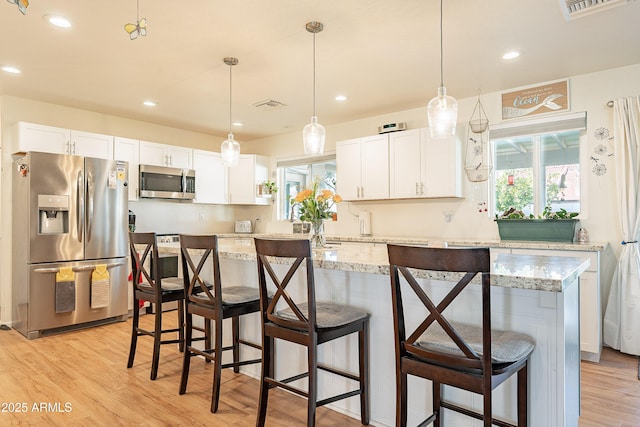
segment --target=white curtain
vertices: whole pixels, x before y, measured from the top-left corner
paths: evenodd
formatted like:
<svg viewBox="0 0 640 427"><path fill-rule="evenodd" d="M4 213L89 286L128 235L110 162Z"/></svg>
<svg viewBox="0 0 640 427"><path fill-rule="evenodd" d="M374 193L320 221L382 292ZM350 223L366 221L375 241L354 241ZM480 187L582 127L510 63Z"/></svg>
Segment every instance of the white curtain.
<svg viewBox="0 0 640 427"><path fill-rule="evenodd" d="M611 285L610 293L604 319L604 344L628 354L640 355L640 249L640 235L640 96L614 99L614 128L615 168L617 199L623 235L622 249L620 257Z"/></svg>

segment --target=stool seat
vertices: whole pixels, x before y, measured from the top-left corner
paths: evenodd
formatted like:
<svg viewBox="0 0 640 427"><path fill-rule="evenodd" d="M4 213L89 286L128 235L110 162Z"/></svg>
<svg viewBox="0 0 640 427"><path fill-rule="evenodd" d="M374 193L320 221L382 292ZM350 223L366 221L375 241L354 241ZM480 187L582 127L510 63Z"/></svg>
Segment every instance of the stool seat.
<svg viewBox="0 0 640 427"><path fill-rule="evenodd" d="M370 314L354 307L330 302L316 302L316 320L318 328L333 328L345 325L355 321L367 318ZM275 312L276 316L286 319L293 320L298 320L291 308ZM297 305L305 317L308 317L308 303L304 302Z"/></svg>
<svg viewBox="0 0 640 427"><path fill-rule="evenodd" d="M161 282L161 290L164 292L168 292L177 291L184 292L184 284L182 278L175 277L173 278L163 278ZM153 290L152 286L146 283L140 283L139 287L146 290L146 289Z"/></svg>
<svg viewBox="0 0 640 427"><path fill-rule="evenodd" d="M527 357L535 349L535 341L527 335L511 331L502 331L491 329L491 359L493 364L512 363ZM434 324L431 328L421 335L416 341L417 345L430 351L460 356L464 356L464 354L445 332L439 324ZM483 329L479 326L455 322L450 322L460 336L480 358L483 353ZM411 347L406 350L411 353Z"/></svg>

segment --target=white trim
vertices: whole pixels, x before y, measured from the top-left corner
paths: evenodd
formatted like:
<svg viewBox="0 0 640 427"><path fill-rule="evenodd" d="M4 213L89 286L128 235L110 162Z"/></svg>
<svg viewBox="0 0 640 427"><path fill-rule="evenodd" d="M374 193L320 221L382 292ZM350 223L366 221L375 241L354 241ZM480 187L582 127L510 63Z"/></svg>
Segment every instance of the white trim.
<svg viewBox="0 0 640 427"><path fill-rule="evenodd" d="M575 130L585 130L587 126L587 112L580 112L541 117L533 119L522 120L505 122L490 126L490 140L504 139L519 136L538 135Z"/></svg>

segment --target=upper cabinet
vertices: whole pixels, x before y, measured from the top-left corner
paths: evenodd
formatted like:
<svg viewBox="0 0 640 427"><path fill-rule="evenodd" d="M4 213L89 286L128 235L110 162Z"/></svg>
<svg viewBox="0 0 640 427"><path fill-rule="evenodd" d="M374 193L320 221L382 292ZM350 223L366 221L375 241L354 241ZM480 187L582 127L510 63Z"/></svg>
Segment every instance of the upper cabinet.
<svg viewBox="0 0 640 427"><path fill-rule="evenodd" d="M193 150L189 148L162 144L144 141L140 141L140 164L171 167L185 169L193 169L192 156Z"/></svg>
<svg viewBox="0 0 640 427"><path fill-rule="evenodd" d="M462 182L461 143L457 136L441 139L432 139L428 128L423 128L393 133L390 136L389 158L390 162L390 198L433 198L462 197Z"/></svg>
<svg viewBox="0 0 640 427"><path fill-rule="evenodd" d="M269 158L262 156L250 154L241 154L238 165L237 166L228 168L228 190L227 199L229 204L253 204L264 205L268 204L271 199L257 195L257 186L265 181L269 178ZM198 177L196 177L196 182L198 181Z"/></svg>
<svg viewBox="0 0 640 427"><path fill-rule="evenodd" d="M139 175L139 141L137 140L119 137L114 137L114 154L113 159L116 160L128 161L128 201L134 201L138 199Z"/></svg>
<svg viewBox="0 0 640 427"><path fill-rule="evenodd" d="M17 146L12 152L22 152L35 151L60 154L66 154L99 158L108 159L113 158L113 136L72 130L23 122L17 123Z"/></svg>
<svg viewBox="0 0 640 427"><path fill-rule="evenodd" d="M389 135L377 135L373 136L336 142L336 166L338 173L337 192L346 200L366 200L385 199L389 198Z"/></svg>
<svg viewBox="0 0 640 427"><path fill-rule="evenodd" d="M193 149L193 168L196 172L196 196L194 203L223 204L227 203L227 175L220 153Z"/></svg>

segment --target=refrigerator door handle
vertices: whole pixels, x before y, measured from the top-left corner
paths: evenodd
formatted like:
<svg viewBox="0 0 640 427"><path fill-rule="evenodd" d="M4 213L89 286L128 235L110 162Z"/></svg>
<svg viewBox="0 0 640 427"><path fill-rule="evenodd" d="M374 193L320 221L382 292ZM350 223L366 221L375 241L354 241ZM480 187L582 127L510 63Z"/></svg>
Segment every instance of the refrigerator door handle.
<svg viewBox="0 0 640 427"><path fill-rule="evenodd" d="M83 228L85 211L84 190L84 179L83 172L79 170L77 178L77 205L76 214L78 241L81 242L83 241Z"/></svg>
<svg viewBox="0 0 640 427"><path fill-rule="evenodd" d="M93 176L89 171L87 174L87 201L86 234L86 238L87 242L90 242L92 238L92 228L94 209L94 181Z"/></svg>
<svg viewBox="0 0 640 427"><path fill-rule="evenodd" d="M60 271L60 268L53 267L51 268L39 268L32 270L36 273L46 274L57 273ZM90 265L86 266L74 267L72 269L73 272L80 272L91 271L96 269L97 265ZM115 267L123 266L126 264L124 260L119 262L105 264L107 269Z"/></svg>

